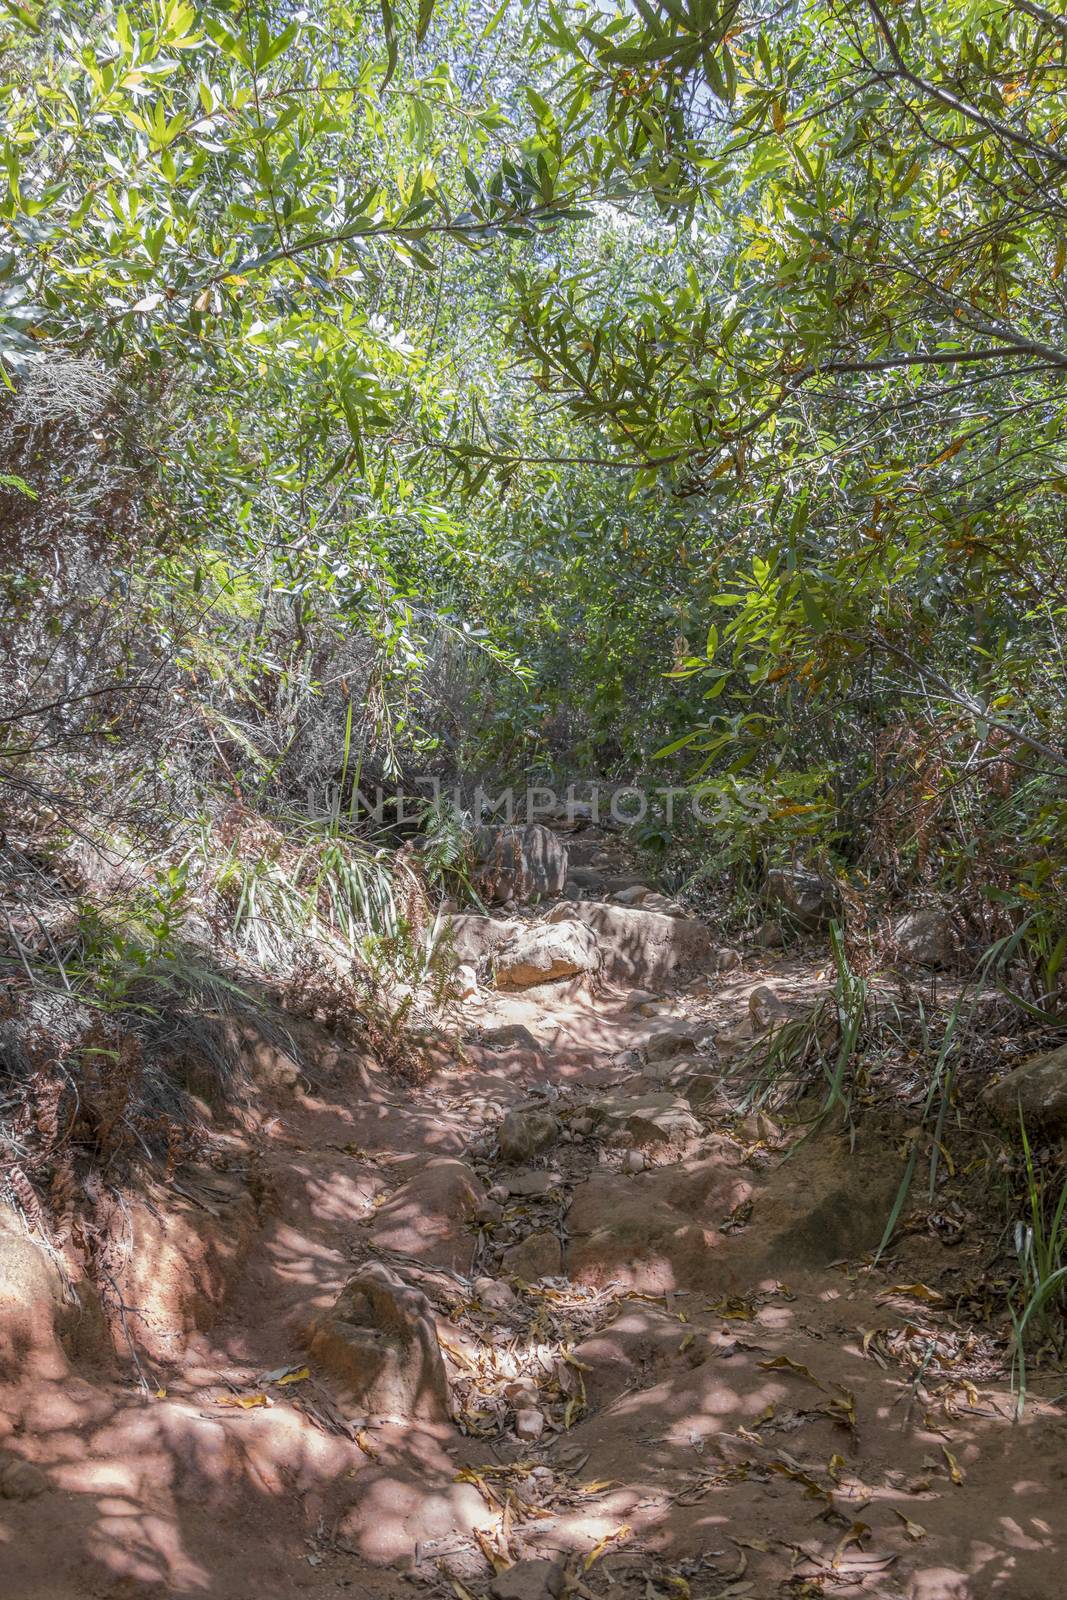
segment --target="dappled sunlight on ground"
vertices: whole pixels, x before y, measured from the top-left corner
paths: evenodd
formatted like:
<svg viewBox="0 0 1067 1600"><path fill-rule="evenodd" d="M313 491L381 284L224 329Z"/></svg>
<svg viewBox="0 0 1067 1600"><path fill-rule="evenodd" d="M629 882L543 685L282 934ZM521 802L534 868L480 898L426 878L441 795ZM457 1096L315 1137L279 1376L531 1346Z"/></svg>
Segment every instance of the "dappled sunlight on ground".
<svg viewBox="0 0 1067 1600"><path fill-rule="evenodd" d="M7 1390L0 1411L0 1447L48 1475L45 1494L0 1502L0 1592L31 1600L161 1600L170 1594L241 1600L335 1593L339 1585L393 1600L410 1565L481 1597L495 1557L569 1556L589 1595L645 1600L647 1581L690 1561L693 1596L859 1593L890 1600L1050 1600L1061 1592L1060 1511L1067 1478L1067 1420L1040 1400L1015 1427L1004 1381L955 1376L948 1351L966 1347L965 1328L911 1294L923 1264L874 1273L863 1262L897 1163L892 1140L861 1132L855 1161L836 1135L809 1141L785 1160L718 1097L699 1102L700 1136L646 1143L644 1163L625 1170L623 1144L579 1122L586 1104L655 1092L657 1068L639 1052L664 1021L702 1019L739 1027L758 974L733 972L637 1013L621 990L547 990L483 999L462 1058L415 1091L338 1054L311 1091L281 1097L261 1126L261 1187L254 1205L234 1168L191 1173L165 1217L136 1216L137 1270L122 1281L128 1329L141 1357L141 1386L127 1345L89 1347L71 1364L57 1344L29 1351L26 1386ZM429 1296L449 1367L455 1422L362 1415L307 1355L307 1336L361 1263L380 1260ZM552 1107L561 1141L520 1172L499 1163L494 1131L508 1108ZM559 1237L568 1276L527 1283L502 1266L513 1239L537 1229ZM525 1443L514 1433L517 1405L541 1407L544 1433ZM812 989L812 973L783 963L783 991ZM489 1282L504 1292L500 1316L481 1303ZM494 1041L494 1028L527 1027L530 1039Z"/></svg>

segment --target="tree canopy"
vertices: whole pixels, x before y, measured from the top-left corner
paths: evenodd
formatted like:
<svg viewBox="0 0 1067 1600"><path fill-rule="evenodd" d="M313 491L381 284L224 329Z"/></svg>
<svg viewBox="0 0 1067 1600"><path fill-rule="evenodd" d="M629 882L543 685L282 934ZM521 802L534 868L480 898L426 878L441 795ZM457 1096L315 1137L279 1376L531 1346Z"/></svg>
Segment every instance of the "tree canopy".
<svg viewBox="0 0 1067 1600"><path fill-rule="evenodd" d="M306 697L347 696L336 715L394 771L417 749L508 772L561 762L631 773L654 761L725 793L744 771L772 796L788 850L798 833L855 859L869 846L869 807L887 769L925 793L938 766L936 814L964 852L1004 803L1026 843L1009 874L1030 893L1052 871L1065 755L1061 661L1067 204L1067 25L1032 0L823 3L451 4L73 4L7 6L0 105L5 171L0 342L10 442L5 498L20 533L5 576L16 632L9 646L11 761L22 764L70 738L113 737L134 683L194 701L228 782L270 784L292 766ZM123 648L90 661L74 705L56 641L98 606ZM62 555L80 537L92 551L91 605L83 565ZM341 640L360 657L361 685L330 653ZM1010 765L1004 794L982 781Z"/></svg>

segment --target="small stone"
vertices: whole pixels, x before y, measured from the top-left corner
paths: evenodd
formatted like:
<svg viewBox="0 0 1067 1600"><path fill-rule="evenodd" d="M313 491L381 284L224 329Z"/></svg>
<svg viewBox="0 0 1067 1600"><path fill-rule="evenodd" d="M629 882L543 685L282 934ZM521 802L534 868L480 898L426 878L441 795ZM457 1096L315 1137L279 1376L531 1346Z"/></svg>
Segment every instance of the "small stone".
<svg viewBox="0 0 1067 1600"><path fill-rule="evenodd" d="M756 945L766 949L779 949L784 947L785 941L783 930L779 921L769 917L763 922L756 935Z"/></svg>
<svg viewBox="0 0 1067 1600"><path fill-rule="evenodd" d="M479 986L476 972L473 966L467 963L462 963L457 967L454 977L454 988L459 999L464 999L476 996L479 992Z"/></svg>
<svg viewBox="0 0 1067 1600"><path fill-rule="evenodd" d="M495 1576L490 1586L490 1593L494 1600L557 1600L562 1591L564 1574L561 1562L532 1558L518 1561ZM535 1474L541 1469L534 1469Z"/></svg>
<svg viewBox="0 0 1067 1600"><path fill-rule="evenodd" d="M537 1197L546 1195L560 1183L560 1173L544 1169L522 1169L506 1177L502 1186L506 1188L510 1196L525 1197ZM568 1138L565 1131L562 1138Z"/></svg>
<svg viewBox="0 0 1067 1600"><path fill-rule="evenodd" d="M749 995L749 1015L754 1033L763 1033L783 1020L785 1015L785 1007L771 988L766 985L760 985Z"/></svg>
<svg viewBox="0 0 1067 1600"><path fill-rule="evenodd" d="M665 1061L682 1053L697 1048L709 1031L707 1022L692 1022L681 1019L675 1019L668 1022L644 1042L645 1058L650 1062Z"/></svg>
<svg viewBox="0 0 1067 1600"><path fill-rule="evenodd" d="M624 1004L624 1009L628 1011L639 1011L643 1006L661 1003L663 997L649 990L634 989L629 993Z"/></svg>
<svg viewBox="0 0 1067 1600"><path fill-rule="evenodd" d="M520 1379L505 1385L505 1394L516 1411L534 1409L538 1409L540 1397L537 1388L527 1379Z"/></svg>
<svg viewBox="0 0 1067 1600"><path fill-rule="evenodd" d="M558 1236L547 1229L533 1231L524 1239L504 1252L503 1259L504 1270L530 1284L546 1277L558 1276L562 1271L562 1250Z"/></svg>
<svg viewBox="0 0 1067 1600"><path fill-rule="evenodd" d="M616 903L625 906L638 904L654 893L649 886L642 884L637 884L616 891L610 896Z"/></svg>
<svg viewBox="0 0 1067 1600"><path fill-rule="evenodd" d="M623 1157L621 1170L626 1173L633 1174L646 1170L649 1164L648 1157L643 1151L632 1149L626 1152Z"/></svg>
<svg viewBox="0 0 1067 1600"><path fill-rule="evenodd" d="M714 952L710 965L713 971L722 972L739 969L742 964L742 958L740 952L730 947L721 947Z"/></svg>
<svg viewBox="0 0 1067 1600"><path fill-rule="evenodd" d="M543 1414L539 1410L531 1408L525 1408L516 1412L515 1431L520 1439L529 1442L534 1442L540 1439L544 1430L545 1420Z"/></svg>
<svg viewBox="0 0 1067 1600"><path fill-rule="evenodd" d="M484 1309L501 1313L507 1313L514 1310L518 1304L517 1297L509 1285L501 1280L487 1277L477 1279L473 1286L475 1294Z"/></svg>
<svg viewBox="0 0 1067 1600"><path fill-rule="evenodd" d="M559 1136L560 1125L556 1117L547 1111L532 1109L510 1111L503 1120L498 1131L498 1148L502 1160L516 1165L523 1164L555 1143Z"/></svg>
<svg viewBox="0 0 1067 1600"><path fill-rule="evenodd" d="M25 1501L44 1493L49 1487L48 1479L43 1471L32 1463L18 1459L13 1459L0 1469L0 1496L8 1500Z"/></svg>

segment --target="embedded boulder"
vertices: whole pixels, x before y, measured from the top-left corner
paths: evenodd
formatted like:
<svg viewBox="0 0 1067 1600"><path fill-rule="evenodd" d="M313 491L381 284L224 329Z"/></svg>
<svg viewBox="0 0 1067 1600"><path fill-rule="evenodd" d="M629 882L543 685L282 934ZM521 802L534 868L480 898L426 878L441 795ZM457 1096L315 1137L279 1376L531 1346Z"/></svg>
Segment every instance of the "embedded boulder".
<svg viewBox="0 0 1067 1600"><path fill-rule="evenodd" d="M906 962L938 969L949 969L955 961L955 943L950 917L941 907L931 905L916 909L899 918L892 927L893 940L900 958Z"/></svg>
<svg viewBox="0 0 1067 1600"><path fill-rule="evenodd" d="M755 1034L761 1034L782 1023L787 1015L785 1007L772 988L767 985L759 985L750 993L748 1002L749 1016L752 1029Z"/></svg>
<svg viewBox="0 0 1067 1600"><path fill-rule="evenodd" d="M313 1325L307 1341L310 1355L342 1385L346 1399L373 1414L437 1421L448 1421L448 1382L431 1306L427 1297L380 1263L371 1263L350 1278L330 1311Z"/></svg>
<svg viewBox="0 0 1067 1600"><path fill-rule="evenodd" d="M597 901L564 902L552 908L546 920L550 923L577 921L592 929L599 941L602 956L601 973L609 982L644 988L657 988L682 970L706 970L711 962L714 948L707 928L695 919Z"/></svg>
<svg viewBox="0 0 1067 1600"><path fill-rule="evenodd" d="M500 920L471 913L460 913L451 916L444 922L442 938L450 943L452 952L459 964L472 966L475 970L484 962L492 958L495 952L524 927L518 920Z"/></svg>
<svg viewBox="0 0 1067 1600"><path fill-rule="evenodd" d="M808 932L816 932L825 929L840 912L840 892L832 879L804 867L792 866L770 869L766 875L763 894L765 904L774 911L787 913L799 927Z"/></svg>
<svg viewBox="0 0 1067 1600"><path fill-rule="evenodd" d="M36 1464L0 1451L0 1497L11 1500L23 1501L35 1498L49 1489L50 1485L46 1475Z"/></svg>
<svg viewBox="0 0 1067 1600"><path fill-rule="evenodd" d="M475 1243L474 1230L479 1222L499 1215L499 1210L489 1199L479 1178L470 1167L458 1159L445 1157L432 1160L397 1191L378 1211L370 1232L370 1241L376 1248L414 1257L425 1264L460 1272L468 1270Z"/></svg>
<svg viewBox="0 0 1067 1600"><path fill-rule="evenodd" d="M525 903L537 898L556 897L561 893L567 877L568 853L566 844L551 830L538 824L530 824L524 827L480 827L475 833L476 864L474 872L474 884L480 895L489 903Z"/></svg>
<svg viewBox="0 0 1067 1600"><path fill-rule="evenodd" d="M653 1091L642 1094L604 1098L589 1108L596 1122L616 1139L622 1139L638 1148L661 1146L677 1149L701 1133L701 1126L686 1100L670 1093Z"/></svg>
<svg viewBox="0 0 1067 1600"><path fill-rule="evenodd" d="M540 1229L531 1233L519 1242L505 1250L502 1260L504 1270L529 1284L546 1277L558 1276L562 1270L562 1248L558 1235L547 1229Z"/></svg>
<svg viewBox="0 0 1067 1600"><path fill-rule="evenodd" d="M662 1020L644 1039L642 1046L648 1063L664 1062L699 1049L711 1032L709 1023L676 1018L668 1018Z"/></svg>
<svg viewBox="0 0 1067 1600"><path fill-rule="evenodd" d="M1021 1115L1029 1133L1038 1130L1054 1137L1067 1136L1067 1044L1052 1051L1032 1056L998 1082L984 1089L982 1098L999 1120L1016 1129Z"/></svg>
<svg viewBox="0 0 1067 1600"><path fill-rule="evenodd" d="M509 1111L502 1121L498 1133L498 1148L501 1159L509 1164L522 1165L552 1146L559 1137L561 1130L559 1121L550 1111L533 1108Z"/></svg>
<svg viewBox="0 0 1067 1600"><path fill-rule="evenodd" d="M598 971L601 958L596 934L582 922L572 920L521 927L496 953L493 960L497 988L521 988Z"/></svg>
<svg viewBox="0 0 1067 1600"><path fill-rule="evenodd" d="M23 1369L42 1363L50 1376L56 1376L66 1366L57 1335L64 1309L64 1291L61 1276L52 1259L20 1223L14 1211L0 1205L0 1381L17 1379Z"/></svg>
<svg viewBox="0 0 1067 1600"><path fill-rule="evenodd" d="M718 1293L733 1292L744 1275L743 1264L736 1261L729 1236L720 1231L719 1223L752 1193L749 1177L728 1167L718 1151L712 1159L644 1171L634 1176L598 1172L577 1189L567 1217L568 1241L565 1270L575 1282L600 1286L613 1281L644 1293L659 1294L683 1284L704 1290L714 1285Z"/></svg>

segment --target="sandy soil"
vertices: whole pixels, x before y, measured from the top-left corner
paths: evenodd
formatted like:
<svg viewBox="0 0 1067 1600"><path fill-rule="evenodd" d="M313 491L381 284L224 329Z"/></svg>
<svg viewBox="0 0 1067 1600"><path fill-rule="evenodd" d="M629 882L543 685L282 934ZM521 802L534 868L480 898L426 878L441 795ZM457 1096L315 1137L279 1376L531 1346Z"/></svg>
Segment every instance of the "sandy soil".
<svg viewBox="0 0 1067 1600"><path fill-rule="evenodd" d="M541 1557L557 1565L515 1568L514 1593L692 1599L856 1594L924 1600L1052 1600L1064 1593L1067 1418L1046 1375L1018 1424L998 1342L972 1314L989 1285L986 1235L942 1222L947 1203L911 1209L903 1238L874 1270L869 1264L898 1178L906 1118L871 1110L852 1149L838 1130L801 1140L778 1119L737 1110L738 1082L720 1082L759 983L797 1007L827 984L812 963L780 960L702 979L637 1012L622 993L563 985L463 1003L464 1057L412 1090L336 1049L297 1092L280 1095L257 1129L126 1217L130 1257L114 1285L142 1371L89 1327L26 1343L19 1378L0 1393L0 1448L46 1475L0 1501L0 1594L23 1600L137 1600L174 1595L256 1600L353 1592L390 1597L420 1587L464 1600L507 1585L509 1565ZM452 1422L353 1415L306 1356L305 1334L362 1261L381 1259L430 1296L449 1368ZM495 1140L502 1117L517 1107L551 1112L561 1136L526 1163L502 1163ZM672 1021L693 1024L691 1044L649 1063L648 1044ZM544 1419L540 1440L515 1436L516 1397Z"/></svg>

